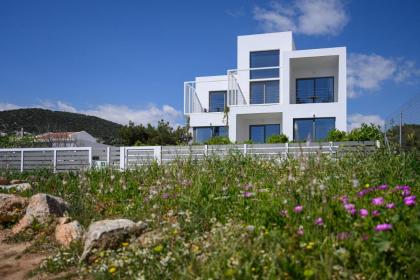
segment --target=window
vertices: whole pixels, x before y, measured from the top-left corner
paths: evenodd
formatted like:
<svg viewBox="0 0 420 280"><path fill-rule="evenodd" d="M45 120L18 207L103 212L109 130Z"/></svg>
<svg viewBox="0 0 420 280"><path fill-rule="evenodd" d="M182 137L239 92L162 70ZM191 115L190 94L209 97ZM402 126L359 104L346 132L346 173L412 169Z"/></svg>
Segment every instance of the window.
<svg viewBox="0 0 420 280"><path fill-rule="evenodd" d="M197 143L203 143L209 140L213 137L219 136L228 137L228 127L224 126L216 126L212 127L195 127L193 128L194 142Z"/></svg>
<svg viewBox="0 0 420 280"><path fill-rule="evenodd" d="M320 141L327 138L329 131L335 128L335 118L308 118L304 119L294 119L294 141L302 141L311 140Z"/></svg>
<svg viewBox="0 0 420 280"><path fill-rule="evenodd" d="M269 50L271 51L266 51L250 52L250 68L256 68L275 67L279 67L279 50ZM254 79L271 78L279 77L279 68L274 68L272 69L259 69L250 71L250 79Z"/></svg>
<svg viewBox="0 0 420 280"><path fill-rule="evenodd" d="M334 77L325 77L321 78L312 78L296 79L296 103L300 104L305 103L321 103L334 102Z"/></svg>
<svg viewBox="0 0 420 280"><path fill-rule="evenodd" d="M260 82L251 82L250 85L250 104L257 104L274 103L278 103L279 101L279 81L262 81Z"/></svg>
<svg viewBox="0 0 420 280"><path fill-rule="evenodd" d="M266 143L269 137L273 135L279 135L280 133L280 124L271 124L267 125L251 125L250 128L250 135L249 139L254 143Z"/></svg>
<svg viewBox="0 0 420 280"><path fill-rule="evenodd" d="M224 112L226 101L226 96L227 92L225 91L213 91L209 92L209 112Z"/></svg>

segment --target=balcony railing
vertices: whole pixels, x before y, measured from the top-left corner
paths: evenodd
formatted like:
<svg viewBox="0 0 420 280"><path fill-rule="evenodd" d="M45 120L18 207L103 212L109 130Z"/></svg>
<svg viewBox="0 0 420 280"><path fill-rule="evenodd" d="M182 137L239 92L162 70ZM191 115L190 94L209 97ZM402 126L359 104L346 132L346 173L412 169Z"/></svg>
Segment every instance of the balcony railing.
<svg viewBox="0 0 420 280"><path fill-rule="evenodd" d="M297 90L296 93L296 103L298 104L313 103L327 103L334 102L334 90L331 88L319 88L321 89L313 90Z"/></svg>
<svg viewBox="0 0 420 280"><path fill-rule="evenodd" d="M243 105L247 104L243 94L240 86L237 79L238 74L238 70L234 69L235 70L228 70L227 74L228 78L228 82L227 101L227 106Z"/></svg>
<svg viewBox="0 0 420 280"><path fill-rule="evenodd" d="M197 95L196 90L196 82L192 81L188 82L184 82L184 114L186 114L204 112L202 105Z"/></svg>

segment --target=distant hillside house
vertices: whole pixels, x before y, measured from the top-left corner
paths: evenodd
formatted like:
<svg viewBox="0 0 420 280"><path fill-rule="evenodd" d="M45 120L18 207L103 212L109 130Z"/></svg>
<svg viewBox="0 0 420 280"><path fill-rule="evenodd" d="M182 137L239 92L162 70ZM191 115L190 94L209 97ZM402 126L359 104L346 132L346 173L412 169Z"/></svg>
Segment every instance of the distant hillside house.
<svg viewBox="0 0 420 280"><path fill-rule="evenodd" d="M77 132L50 132L46 133L36 136L37 141L45 144L50 147L89 147L100 148L107 147L107 145L97 142L97 139L85 131L81 131Z"/></svg>

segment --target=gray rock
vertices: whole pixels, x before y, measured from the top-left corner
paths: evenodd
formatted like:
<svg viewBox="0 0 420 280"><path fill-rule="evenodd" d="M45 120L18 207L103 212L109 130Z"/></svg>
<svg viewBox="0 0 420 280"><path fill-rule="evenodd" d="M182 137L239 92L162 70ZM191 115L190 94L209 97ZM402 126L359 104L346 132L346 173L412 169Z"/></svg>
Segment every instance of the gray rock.
<svg viewBox="0 0 420 280"><path fill-rule="evenodd" d="M11 222L16 221L20 218L22 217L25 212L25 208L28 202L26 198L25 198L10 194L0 194L0 221L1 223L6 222Z"/></svg>
<svg viewBox="0 0 420 280"><path fill-rule="evenodd" d="M84 239L84 249L83 253L81 257L81 262L87 258L89 259L90 254L93 249L99 249L116 248L120 246L122 242L127 240L132 236L139 236L147 228L147 224L142 222L136 223L130 220L126 219L117 219L113 220L103 220L92 223L85 234Z"/></svg>
<svg viewBox="0 0 420 280"><path fill-rule="evenodd" d="M28 183L17 183L19 184L15 184L0 186L1 191L2 190L11 190L22 191L31 190L32 188L32 186Z"/></svg>
<svg viewBox="0 0 420 280"><path fill-rule="evenodd" d="M41 223L46 223L51 216L62 217L69 208L69 204L62 199L62 198L46 194L41 193L33 196L29 199L29 203L26 209L25 216L20 220L18 224L13 227L12 232L17 233L29 227L35 219Z"/></svg>

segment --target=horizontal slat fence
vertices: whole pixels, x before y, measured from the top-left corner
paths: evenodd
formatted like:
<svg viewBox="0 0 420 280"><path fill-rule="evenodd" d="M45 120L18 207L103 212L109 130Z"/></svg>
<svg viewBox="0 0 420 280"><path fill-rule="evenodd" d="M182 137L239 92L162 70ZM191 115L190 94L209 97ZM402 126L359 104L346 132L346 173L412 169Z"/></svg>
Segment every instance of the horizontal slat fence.
<svg viewBox="0 0 420 280"><path fill-rule="evenodd" d="M335 157L339 157L347 153L354 152L370 153L379 147L379 141L367 141L363 142L332 142L308 143L262 144L205 145L175 146L149 146L93 148L89 147L55 148L34 148L0 149L0 169L11 169L23 171L28 171L38 169L49 169L57 172L66 171L79 171L94 167L99 168L107 166L111 168L128 169L133 169L139 166L154 162L166 164L178 159L190 159L199 160L209 156L225 157L230 154L235 153L266 159L283 159L289 157L299 157L314 154L328 154Z"/></svg>

